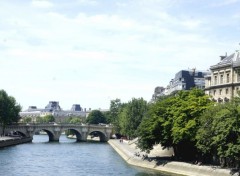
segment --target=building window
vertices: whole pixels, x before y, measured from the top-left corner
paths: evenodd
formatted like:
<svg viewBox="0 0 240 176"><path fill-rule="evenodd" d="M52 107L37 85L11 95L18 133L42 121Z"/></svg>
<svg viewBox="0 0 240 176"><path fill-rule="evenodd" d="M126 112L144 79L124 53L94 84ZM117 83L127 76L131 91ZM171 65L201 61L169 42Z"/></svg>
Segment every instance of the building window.
<svg viewBox="0 0 240 176"><path fill-rule="evenodd" d="M216 90L214 90L213 95L217 94L216 93Z"/></svg>
<svg viewBox="0 0 240 176"><path fill-rule="evenodd" d="M220 75L220 84L223 84L223 75Z"/></svg>
<svg viewBox="0 0 240 176"><path fill-rule="evenodd" d="M214 76L214 84L217 85L217 76Z"/></svg>
<svg viewBox="0 0 240 176"><path fill-rule="evenodd" d="M220 89L219 92L220 95L222 95L222 89Z"/></svg>
<svg viewBox="0 0 240 176"><path fill-rule="evenodd" d="M228 72L226 82L229 83L230 81L230 77Z"/></svg>
<svg viewBox="0 0 240 176"><path fill-rule="evenodd" d="M228 94L228 90L227 88L225 93Z"/></svg>

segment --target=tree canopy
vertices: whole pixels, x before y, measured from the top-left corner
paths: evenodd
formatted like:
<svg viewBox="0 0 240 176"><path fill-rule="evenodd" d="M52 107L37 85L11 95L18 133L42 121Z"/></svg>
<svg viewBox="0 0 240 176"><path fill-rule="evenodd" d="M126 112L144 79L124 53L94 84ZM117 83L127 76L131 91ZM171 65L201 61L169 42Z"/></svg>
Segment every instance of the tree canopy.
<svg viewBox="0 0 240 176"><path fill-rule="evenodd" d="M0 124L4 127L9 124L13 123L14 122L18 122L18 121L20 118L19 113L21 110L21 106L18 104L17 103L14 97L8 95L5 90L0 90ZM3 129L4 131L4 128Z"/></svg>
<svg viewBox="0 0 240 176"><path fill-rule="evenodd" d="M120 133L120 125L119 116L122 109L123 104L122 104L120 99L114 99L116 100L111 100L110 104L110 108L108 116L108 122L114 125L114 129L115 133Z"/></svg>
<svg viewBox="0 0 240 176"><path fill-rule="evenodd" d="M208 160L210 155L215 158L219 158L222 166L234 167L236 163L240 163L240 103L231 102L230 103L218 104L212 107L205 112L201 117L200 123L200 127L198 131L196 136L197 140L197 146L199 150L203 153L203 159Z"/></svg>
<svg viewBox="0 0 240 176"><path fill-rule="evenodd" d="M97 110L94 110L90 112L86 120L87 123L92 124L106 123L107 122L106 118L101 111Z"/></svg>
<svg viewBox="0 0 240 176"><path fill-rule="evenodd" d="M36 120L38 123L44 123L55 122L55 119L53 115L49 114L50 115L46 115L42 117L37 117Z"/></svg>
<svg viewBox="0 0 240 176"><path fill-rule="evenodd" d="M144 116L147 111L148 106L146 101L142 98L136 99L137 98L132 98L132 100L127 103L123 106L121 111L119 115L119 122L120 130L121 134L126 136L130 139L131 139L138 136L137 131L137 129L141 122Z"/></svg>
<svg viewBox="0 0 240 176"><path fill-rule="evenodd" d="M180 91L176 94L159 100L157 103L151 105L148 115L143 121L139 128L139 141L138 146L143 150L148 150L152 148L155 143L160 143L165 147L174 147L175 156L181 159L190 159L194 158L197 154L197 150L195 146L196 141L195 137L198 129L199 118L204 111L212 105L212 103L207 95L205 95L203 91L198 89L193 89L189 91Z"/></svg>

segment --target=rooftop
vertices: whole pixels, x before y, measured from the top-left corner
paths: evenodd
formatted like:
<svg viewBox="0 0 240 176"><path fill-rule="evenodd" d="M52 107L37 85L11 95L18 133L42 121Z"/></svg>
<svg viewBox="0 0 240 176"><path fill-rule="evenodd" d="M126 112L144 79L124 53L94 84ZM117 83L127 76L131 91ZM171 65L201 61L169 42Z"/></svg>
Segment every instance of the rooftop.
<svg viewBox="0 0 240 176"><path fill-rule="evenodd" d="M223 67L231 65L236 66L240 66L240 55L239 51L235 51L234 53L228 56L221 56L221 61L217 64L210 67L210 69L220 68Z"/></svg>

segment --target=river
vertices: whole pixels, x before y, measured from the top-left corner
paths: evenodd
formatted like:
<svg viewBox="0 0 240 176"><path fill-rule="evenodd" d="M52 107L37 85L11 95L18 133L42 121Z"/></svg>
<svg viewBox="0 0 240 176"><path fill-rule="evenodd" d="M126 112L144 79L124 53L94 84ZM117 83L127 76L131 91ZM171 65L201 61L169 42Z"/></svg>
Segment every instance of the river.
<svg viewBox="0 0 240 176"><path fill-rule="evenodd" d="M93 176L116 176L120 175L125 176L171 176L169 175L141 168L128 165L112 148L108 143L92 142L85 142L79 143L75 142L75 139L69 139L62 135L59 142L48 142L48 135L34 135L33 142L4 148L0 149L0 175L11 176L69 176L88 176L86 175Z"/></svg>

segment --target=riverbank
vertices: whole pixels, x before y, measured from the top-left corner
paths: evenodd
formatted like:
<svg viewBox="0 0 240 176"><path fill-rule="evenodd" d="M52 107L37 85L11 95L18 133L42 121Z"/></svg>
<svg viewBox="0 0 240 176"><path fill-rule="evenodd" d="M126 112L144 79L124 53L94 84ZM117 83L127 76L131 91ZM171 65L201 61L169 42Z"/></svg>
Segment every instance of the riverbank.
<svg viewBox="0 0 240 176"><path fill-rule="evenodd" d="M146 157L146 154L142 152L138 149L135 147L131 147L132 143L127 141L119 142L119 140L109 140L108 142L115 150L127 163L132 165L156 170L164 172L172 173L181 175L190 176L239 176L239 172L234 174L228 169L222 169L218 167L214 166L200 166L198 165L181 162L172 161L164 159L164 157L160 156L154 156ZM153 153L157 154L155 152L152 152L149 154Z"/></svg>
<svg viewBox="0 0 240 176"><path fill-rule="evenodd" d="M0 137L0 148L4 147L8 147L9 146L21 144L25 143L33 141L32 140L32 138L28 137L20 138L22 137L13 137L3 136L5 137Z"/></svg>

